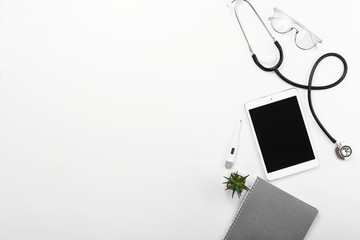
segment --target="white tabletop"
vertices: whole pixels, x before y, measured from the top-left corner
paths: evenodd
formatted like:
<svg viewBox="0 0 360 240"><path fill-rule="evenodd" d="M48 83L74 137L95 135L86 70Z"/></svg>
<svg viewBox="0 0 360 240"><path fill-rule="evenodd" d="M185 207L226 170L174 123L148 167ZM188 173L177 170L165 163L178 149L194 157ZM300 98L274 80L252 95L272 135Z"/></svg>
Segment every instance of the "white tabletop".
<svg viewBox="0 0 360 240"><path fill-rule="evenodd" d="M34 0L0 0L0 214L0 239L69 239L149 239L190 239L219 240L224 235L240 202L237 198L231 199L230 192L224 191L223 177L231 173L223 167L235 124L241 117L244 121L237 160L232 170L265 178L243 105L249 100L290 88L273 73L263 72L254 65L242 34L231 11L223 0L152 1ZM343 83L331 90L313 92L314 108L325 125L335 137L352 143L356 152L352 159L345 162L337 159L334 152L334 144L323 134L310 114L304 90L299 90L320 163L318 168L273 181L273 184L317 208L320 212L305 239L360 239L360 204L359 184L360 180L359 93L360 86L358 12L358 4L354 1L319 1L251 0L268 27L284 48L285 58L281 70L285 75L300 83L306 84L313 63L325 52L338 52L345 57L349 66L348 75ZM283 35L274 32L267 19L273 12L274 5L298 20L323 39L318 48L308 51L299 50L293 42L294 32ZM262 59L270 58L275 51L271 41L257 22L252 22L250 9L241 5L247 31L256 38L250 40L260 48L254 49ZM326 59L319 67L314 79L314 84L324 84L336 81L342 71L341 63L335 59Z"/></svg>

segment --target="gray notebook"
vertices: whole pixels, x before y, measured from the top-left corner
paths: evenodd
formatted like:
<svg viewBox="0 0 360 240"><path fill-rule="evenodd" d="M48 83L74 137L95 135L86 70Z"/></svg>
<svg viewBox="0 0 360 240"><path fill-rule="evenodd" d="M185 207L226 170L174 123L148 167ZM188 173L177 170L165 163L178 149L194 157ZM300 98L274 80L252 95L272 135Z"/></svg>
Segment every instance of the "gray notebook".
<svg viewBox="0 0 360 240"><path fill-rule="evenodd" d="M224 239L225 240L245 240L249 239L254 240L294 240L303 239L318 213L317 209L302 201L283 191L264 180L258 177L242 202Z"/></svg>

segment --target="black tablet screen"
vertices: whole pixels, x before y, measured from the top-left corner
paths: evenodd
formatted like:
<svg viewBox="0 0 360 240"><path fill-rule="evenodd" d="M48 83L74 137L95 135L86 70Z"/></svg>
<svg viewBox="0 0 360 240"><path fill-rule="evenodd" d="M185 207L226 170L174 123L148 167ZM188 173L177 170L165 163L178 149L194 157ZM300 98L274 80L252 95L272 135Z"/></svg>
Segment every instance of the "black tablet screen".
<svg viewBox="0 0 360 240"><path fill-rule="evenodd" d="M249 110L250 115L255 131L266 167L268 172L272 172L311 160L315 158L310 141L301 112L297 98L295 96Z"/></svg>

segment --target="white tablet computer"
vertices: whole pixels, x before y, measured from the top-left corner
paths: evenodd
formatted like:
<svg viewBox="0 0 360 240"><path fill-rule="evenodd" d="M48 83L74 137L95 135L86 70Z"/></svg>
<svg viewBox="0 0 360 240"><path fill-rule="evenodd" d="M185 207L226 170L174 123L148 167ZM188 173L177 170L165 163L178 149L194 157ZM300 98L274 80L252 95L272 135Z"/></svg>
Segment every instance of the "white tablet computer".
<svg viewBox="0 0 360 240"><path fill-rule="evenodd" d="M289 175L315 167L319 165L305 119L303 116L303 112L297 90L293 88L288 90L252 101L245 104L246 111L254 134L267 179L271 180Z"/></svg>

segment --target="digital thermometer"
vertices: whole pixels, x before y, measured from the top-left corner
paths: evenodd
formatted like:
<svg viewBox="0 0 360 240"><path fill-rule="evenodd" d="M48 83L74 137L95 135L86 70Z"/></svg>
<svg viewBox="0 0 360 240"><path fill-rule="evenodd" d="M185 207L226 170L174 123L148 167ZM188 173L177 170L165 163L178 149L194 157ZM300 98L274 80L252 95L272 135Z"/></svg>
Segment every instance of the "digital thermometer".
<svg viewBox="0 0 360 240"><path fill-rule="evenodd" d="M241 129L242 124L242 120L240 120L237 125L233 137L231 144L230 151L227 159L225 163L225 167L228 169L231 169L235 160L238 147L239 147L239 141Z"/></svg>

